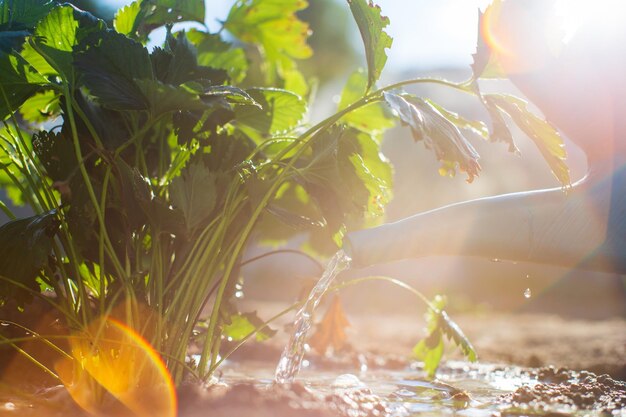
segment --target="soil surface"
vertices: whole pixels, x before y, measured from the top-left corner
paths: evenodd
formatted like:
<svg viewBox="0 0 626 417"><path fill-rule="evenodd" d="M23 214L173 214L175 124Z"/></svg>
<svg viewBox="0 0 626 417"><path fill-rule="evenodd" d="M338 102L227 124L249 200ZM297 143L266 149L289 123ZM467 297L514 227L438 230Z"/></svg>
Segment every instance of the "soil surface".
<svg viewBox="0 0 626 417"><path fill-rule="evenodd" d="M553 415L545 412L555 403L570 410L589 410L623 413L626 407L626 332L626 319L619 317L598 321L572 319L543 314L468 313L451 315L474 344L481 362L526 367L528 374L537 379L538 383L520 388L502 396L500 400L504 407L501 415ZM319 417L342 416L357 417L403 415L389 407L388 403L366 387L331 394L311 391L299 382L289 387L260 388L249 383L232 386L216 385L208 387L192 382L181 387L178 392L180 417L212 416L289 417ZM307 354L311 367L331 372L356 374L364 368L393 370L408 368L411 349L424 333L422 315L352 315L348 312L350 327L346 329L350 348L334 357L320 356L312 352ZM16 356L3 347L0 351L0 416L73 416L80 417L84 415L73 403L62 387L37 387L37 374L5 372L9 369L24 369L15 365ZM260 359L270 369L275 366L287 338L287 332L279 331L278 335L268 342L250 344L233 356L231 364ZM258 310L261 317L268 316L283 307L275 304L254 303L248 306ZM472 399L461 392L443 390L438 395L454 398L452 404L469 404ZM288 329L291 317L286 317L284 321L273 326L279 330ZM460 359L459 353L452 349L445 354L445 359ZM22 396L30 391L29 397Z"/></svg>

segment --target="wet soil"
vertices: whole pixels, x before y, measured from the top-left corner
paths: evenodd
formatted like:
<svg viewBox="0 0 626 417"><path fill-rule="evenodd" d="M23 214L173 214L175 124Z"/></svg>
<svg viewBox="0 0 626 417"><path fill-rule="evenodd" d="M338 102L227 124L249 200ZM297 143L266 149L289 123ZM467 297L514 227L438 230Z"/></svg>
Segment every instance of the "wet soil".
<svg viewBox="0 0 626 417"><path fill-rule="evenodd" d="M319 356L310 351L307 355L308 365L302 378L290 386L271 386L271 373L287 337L285 331L269 343L251 344L237 353L227 366L241 366L244 372L249 361L261 361L270 376L262 379L251 374L250 378L222 378L228 385L218 383L207 386L194 382L184 384L178 391L180 417L218 416L283 417L341 417L442 415L432 411L422 413L419 408L406 407L406 394L418 405L425 401L443 408L448 413L467 409L468 415L505 417L523 415L548 416L579 416L588 412L597 416L626 416L626 320L621 317L599 321L577 320L549 315L499 313L452 315L475 345L481 362L499 364L484 375L506 374L507 365L517 365L518 379L531 382L490 393L492 408L484 409L479 405L482 400L456 381L474 373L473 368L465 365L453 371L443 366L443 380L451 389L436 386L428 391L428 397L411 387L427 384L419 366L411 365L409 355L412 347L423 334L424 323L420 315L348 315L352 325L348 330L350 348L336 356ZM3 348L0 352L0 416L81 417L85 415L76 407L63 389L42 383L35 371L27 376L22 366L15 366L15 355ZM328 382L323 383L331 389L312 387L307 375L312 370L334 377L344 372L363 376L375 371L384 374L399 372L412 376L410 384L403 388L401 384L383 393L375 387L357 385L348 389L334 387ZM260 313L276 311L277 305L254 305ZM446 358L459 359L458 352L446 352ZM280 329L289 324L287 319L274 327Z"/></svg>

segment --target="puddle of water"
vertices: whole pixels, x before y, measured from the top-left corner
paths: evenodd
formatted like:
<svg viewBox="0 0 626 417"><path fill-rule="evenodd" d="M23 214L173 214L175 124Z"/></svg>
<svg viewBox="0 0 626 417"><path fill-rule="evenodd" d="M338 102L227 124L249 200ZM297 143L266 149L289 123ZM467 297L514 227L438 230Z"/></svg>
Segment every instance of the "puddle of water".
<svg viewBox="0 0 626 417"><path fill-rule="evenodd" d="M367 388L387 403L393 417L424 417L447 416L480 417L517 417L523 415L546 416L551 415L597 417L626 417L626 410L619 410L612 413L604 413L600 410L565 410L557 405L552 408L535 408L525 406L513 408L511 404L505 404L499 401L500 397L524 386L531 388L539 383L536 378L531 376L524 368L514 367L503 367L487 364L469 365L464 362L448 362L436 381L427 381L423 372L415 369L398 370L370 370L366 372L339 375L340 371L328 371L316 370L314 366L302 370L298 379L309 389L324 394L340 394L346 390ZM260 364L256 367L248 363L241 365L233 363L225 368L221 380L229 385L244 382L253 384L260 388L269 388L274 382L273 374L266 364Z"/></svg>

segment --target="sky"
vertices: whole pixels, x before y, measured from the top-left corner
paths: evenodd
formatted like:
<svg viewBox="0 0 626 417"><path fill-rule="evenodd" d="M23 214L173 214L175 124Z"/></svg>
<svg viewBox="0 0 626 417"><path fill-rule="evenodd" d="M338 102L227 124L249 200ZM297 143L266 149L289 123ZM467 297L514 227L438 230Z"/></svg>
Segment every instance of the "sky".
<svg viewBox="0 0 626 417"><path fill-rule="evenodd" d="M398 72L411 68L430 68L460 66L465 66L471 64L471 56L475 49L477 28L478 8L487 5L490 0L377 0L376 3L382 8L382 14L390 18L391 23L387 30L388 34L394 38L393 46L388 53L387 67ZM234 0L207 0L207 24L211 30L217 28L216 21L225 19ZM355 26L354 35L355 48L361 48L358 31ZM127 0L112 0L111 3L115 3L119 6L131 2Z"/></svg>

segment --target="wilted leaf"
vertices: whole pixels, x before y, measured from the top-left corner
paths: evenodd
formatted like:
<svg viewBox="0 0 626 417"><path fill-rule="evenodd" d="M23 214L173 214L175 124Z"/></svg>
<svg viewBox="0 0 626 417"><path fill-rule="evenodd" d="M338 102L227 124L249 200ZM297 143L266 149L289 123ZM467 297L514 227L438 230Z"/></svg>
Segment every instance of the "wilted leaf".
<svg viewBox="0 0 626 417"><path fill-rule="evenodd" d="M394 126L395 121L387 106L379 102L375 102L349 113L342 118L342 121L350 126L370 134L380 135L386 130ZM338 106L338 110L342 110L360 99L365 95L368 81L367 76L363 70L358 70L350 76L342 92L340 101Z"/></svg>
<svg viewBox="0 0 626 417"><path fill-rule="evenodd" d="M254 129L264 134L277 134L286 132L295 128L304 117L306 110L306 104L304 100L295 94L286 90L267 88L254 88L246 91L261 108L255 105L238 106L235 110L237 123Z"/></svg>
<svg viewBox="0 0 626 417"><path fill-rule="evenodd" d="M472 132L480 136L485 139L488 139L489 135L489 131L486 125L482 121L474 120L470 120L465 118L457 113L448 110L432 101L428 99L426 101L434 108L443 116L449 121L458 127L458 128L467 130Z"/></svg>
<svg viewBox="0 0 626 417"><path fill-rule="evenodd" d="M389 25L389 19L381 15L380 7L367 0L348 0L349 5L362 37L364 43L368 70L368 80L366 90L369 90L379 78L387 59L385 49L390 48L392 44L392 38L383 29Z"/></svg>
<svg viewBox="0 0 626 417"><path fill-rule="evenodd" d="M519 152L512 135L504 119L501 111L496 104L493 98L488 96L482 96L482 101L489 114L491 120L492 126L489 138L491 142L502 142L508 144L508 148L509 152Z"/></svg>
<svg viewBox="0 0 626 417"><path fill-rule="evenodd" d="M52 210L43 214L8 222L0 227L0 276L15 281L28 288L38 291L39 287L36 281L38 273L48 261L48 257L52 250L52 243L59 224L56 219L56 211ZM30 295L22 289L4 279L0 279L0 300L14 299L20 304L27 300Z"/></svg>
<svg viewBox="0 0 626 417"><path fill-rule="evenodd" d="M322 320L317 326L316 332L310 337L308 343L318 354L323 355L331 346L335 352L341 351L349 345L347 335L346 337L345 328L350 326L338 296L335 295L327 311Z"/></svg>
<svg viewBox="0 0 626 417"><path fill-rule="evenodd" d="M470 143L463 136L457 127L448 120L435 108L429 103L419 98L399 95L385 92L384 96L386 101L398 114L402 122L410 126L415 141L423 140L428 148L433 149L436 155L446 170L445 174L454 174L455 165L458 164L460 170L466 172L468 176L467 182L471 182L479 174L480 168L478 161L479 156Z"/></svg>
<svg viewBox="0 0 626 417"><path fill-rule="evenodd" d="M216 205L217 192L215 175L208 170L201 161L192 163L182 170L181 175L173 179L169 188L172 204L183 212L188 231L192 231L203 222L210 217Z"/></svg>
<svg viewBox="0 0 626 417"><path fill-rule="evenodd" d="M539 150L555 176L563 186L569 186L571 183L569 172L569 168L565 162L567 156L563 141L559 133L551 124L535 115L527 109L527 103L519 98L510 95L490 94L485 97L510 116L525 134L532 139Z"/></svg>
<svg viewBox="0 0 626 417"><path fill-rule="evenodd" d="M264 324L266 323L254 312L250 313L238 313L229 317L230 323L223 326L223 334L234 341L241 341L256 331L255 339L258 341L263 341L273 337L277 332Z"/></svg>
<svg viewBox="0 0 626 417"><path fill-rule="evenodd" d="M293 67L292 59L305 59L311 57L312 51L306 41L309 35L309 26L297 18L296 12L306 8L309 4L304 0L238 0L231 9L225 23L225 28L241 41L262 46L268 64L280 71Z"/></svg>

